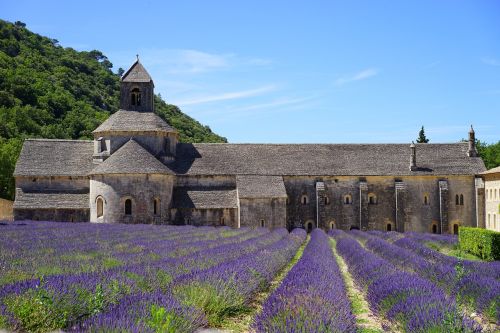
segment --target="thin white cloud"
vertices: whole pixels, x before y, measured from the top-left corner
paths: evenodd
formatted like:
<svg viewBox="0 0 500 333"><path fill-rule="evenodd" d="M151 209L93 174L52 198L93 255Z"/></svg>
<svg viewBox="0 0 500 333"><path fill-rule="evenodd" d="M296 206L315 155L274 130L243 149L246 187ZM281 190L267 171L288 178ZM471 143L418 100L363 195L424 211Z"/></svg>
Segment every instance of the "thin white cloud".
<svg viewBox="0 0 500 333"><path fill-rule="evenodd" d="M242 56L232 53L212 53L198 50L188 49L144 49L139 51L140 59L149 68L155 68L163 72L171 75L180 74L195 74L225 70L235 68L241 68L250 67L248 68L267 66L273 63L271 60L263 58ZM130 64L134 60L129 51L123 52L113 55L113 59L121 59L118 63Z"/></svg>
<svg viewBox="0 0 500 333"><path fill-rule="evenodd" d="M335 82L336 85L343 85L348 83L367 79L368 78L375 76L379 74L379 70L376 68L370 68L363 70L352 75L338 78Z"/></svg>
<svg viewBox="0 0 500 333"><path fill-rule="evenodd" d="M308 97L310 98L298 98L294 99L290 98L285 98L277 99L273 101L267 103L257 104L247 106L233 109L230 110L234 112L245 111L264 109L271 109L284 106L287 106L299 104L312 99L312 98Z"/></svg>
<svg viewBox="0 0 500 333"><path fill-rule="evenodd" d="M253 89L233 92L229 92L216 95L203 96L190 99L182 101L177 101L176 103L181 106L208 103L218 101L237 99L250 97L264 94L271 91L275 90L275 86L269 85Z"/></svg>
<svg viewBox="0 0 500 333"><path fill-rule="evenodd" d="M482 57L480 60L485 64L487 65L494 66L500 66L500 60L490 57Z"/></svg>

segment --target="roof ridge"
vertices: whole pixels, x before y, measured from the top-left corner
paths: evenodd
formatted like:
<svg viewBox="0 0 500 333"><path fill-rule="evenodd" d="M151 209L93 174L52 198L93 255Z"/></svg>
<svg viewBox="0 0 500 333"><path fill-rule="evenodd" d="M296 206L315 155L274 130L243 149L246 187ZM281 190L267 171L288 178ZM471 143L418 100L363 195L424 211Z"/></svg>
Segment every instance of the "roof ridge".
<svg viewBox="0 0 500 333"><path fill-rule="evenodd" d="M412 142L404 143L344 143L202 143L204 142L196 143L192 143L182 142L182 144L205 145L263 145L286 146L317 146L321 145L326 146L333 146L348 145L352 146L371 145L375 146L376 145L410 145ZM417 143L414 145L422 145L420 146L429 145L427 146L434 145L456 145L469 144L466 142L451 142L449 143Z"/></svg>
<svg viewBox="0 0 500 333"><path fill-rule="evenodd" d="M88 140L70 139L55 139L37 138L26 138L25 141L39 141L58 142L93 142L93 140Z"/></svg>

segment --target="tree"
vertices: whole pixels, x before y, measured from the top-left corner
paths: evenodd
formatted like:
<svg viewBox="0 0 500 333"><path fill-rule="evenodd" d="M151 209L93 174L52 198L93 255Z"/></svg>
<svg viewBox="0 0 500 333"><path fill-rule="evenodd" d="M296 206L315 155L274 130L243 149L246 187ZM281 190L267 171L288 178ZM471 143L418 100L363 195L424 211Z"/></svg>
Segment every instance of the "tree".
<svg viewBox="0 0 500 333"><path fill-rule="evenodd" d="M424 126L422 126L420 132L419 130L419 135L417 139L416 140L417 143L428 143L429 141L426 136L425 133Z"/></svg>

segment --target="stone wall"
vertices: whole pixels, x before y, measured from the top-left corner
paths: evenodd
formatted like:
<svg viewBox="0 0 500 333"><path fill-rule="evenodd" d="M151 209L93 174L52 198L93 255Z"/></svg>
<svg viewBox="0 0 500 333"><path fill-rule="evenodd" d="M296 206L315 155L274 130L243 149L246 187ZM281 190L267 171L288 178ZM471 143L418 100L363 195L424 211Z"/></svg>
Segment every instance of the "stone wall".
<svg viewBox="0 0 500 333"><path fill-rule="evenodd" d="M183 208L181 209L172 209L172 224L179 225L212 226L229 226L235 228L239 228L238 219L238 208L204 209L195 209Z"/></svg>
<svg viewBox="0 0 500 333"><path fill-rule="evenodd" d="M242 198L239 200L240 206L240 223L242 227L267 227L272 229L282 227L286 227L286 198L260 198L246 199Z"/></svg>
<svg viewBox="0 0 500 333"><path fill-rule="evenodd" d="M93 175L90 181L90 220L94 222L117 223L147 223L165 224L169 222L170 218L170 206L171 202L174 177L169 175L138 175L114 174L112 175ZM100 196L104 201L103 217L97 217L97 200ZM128 215L125 214L125 202L128 198L132 200L132 214ZM155 199L159 200L159 205L157 215L153 212Z"/></svg>
<svg viewBox="0 0 500 333"><path fill-rule="evenodd" d="M14 214L15 220L25 220L46 221L69 222L88 222L90 217L90 209L15 209Z"/></svg>
<svg viewBox="0 0 500 333"><path fill-rule="evenodd" d="M289 229L296 227L304 227L312 221L314 225L324 229L329 229L333 226L340 229L347 230L354 228L365 230L386 230L428 232L433 232L433 228L437 232L450 233L454 231L454 225L476 226L475 176L449 176L445 177L429 176L422 176L390 177L384 176L350 177L345 176L333 177L307 177L285 176L284 180L288 196L287 213L287 225ZM325 191L320 196L324 203L316 201L316 185L318 181L324 182ZM463 195L463 204L455 204L455 195ZM347 195L350 199L350 203L344 202ZM321 209L317 215L317 208Z"/></svg>

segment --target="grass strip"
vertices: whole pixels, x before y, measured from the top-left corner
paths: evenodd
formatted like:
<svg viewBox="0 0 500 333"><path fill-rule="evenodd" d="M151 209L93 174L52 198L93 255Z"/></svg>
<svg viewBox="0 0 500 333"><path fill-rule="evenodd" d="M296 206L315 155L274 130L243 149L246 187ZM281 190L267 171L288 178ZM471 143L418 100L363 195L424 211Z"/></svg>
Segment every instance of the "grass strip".
<svg viewBox="0 0 500 333"><path fill-rule="evenodd" d="M300 259L302 256L304 250L310 240L310 236L308 234L306 241L300 246L295 255L288 265L279 272L265 290L257 293L247 308L248 310L236 317L230 317L225 320L222 325L221 330L226 330L230 332L249 332L251 323L256 314L262 310L262 305L269 295L278 287L289 272Z"/></svg>
<svg viewBox="0 0 500 333"><path fill-rule="evenodd" d="M356 323L358 327L358 332L363 333L380 333L384 332L381 323L381 319L372 313L367 302L364 297L362 291L358 289L355 285L351 275L348 271L346 263L336 250L336 241L330 237L331 247L340 269L346 288L347 295L351 303L353 313L356 317Z"/></svg>

